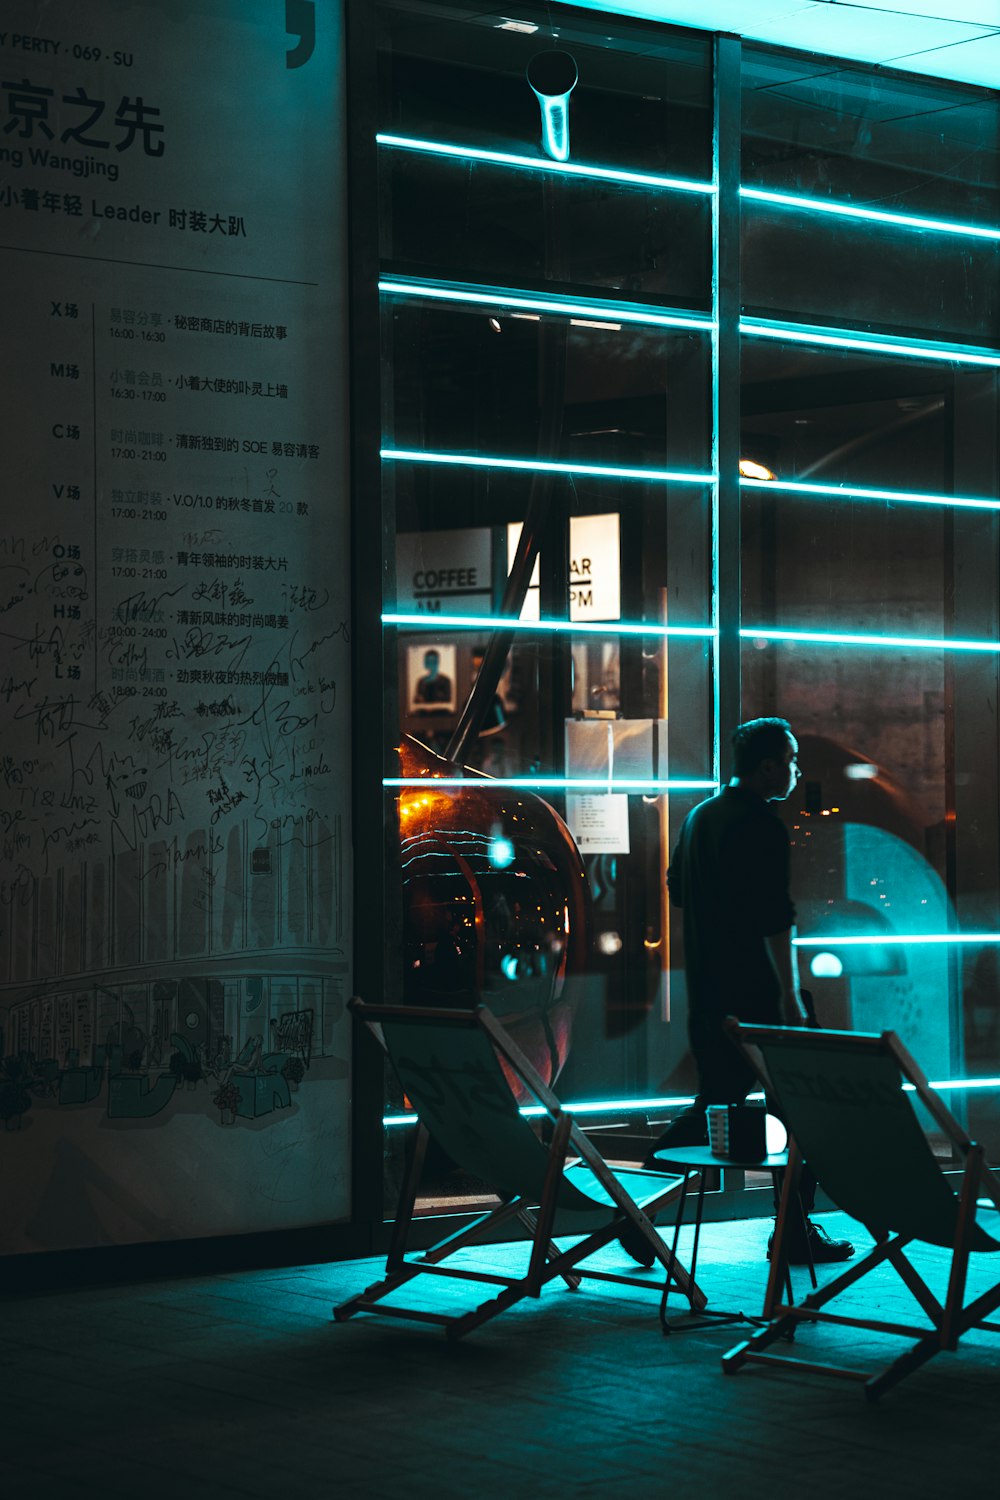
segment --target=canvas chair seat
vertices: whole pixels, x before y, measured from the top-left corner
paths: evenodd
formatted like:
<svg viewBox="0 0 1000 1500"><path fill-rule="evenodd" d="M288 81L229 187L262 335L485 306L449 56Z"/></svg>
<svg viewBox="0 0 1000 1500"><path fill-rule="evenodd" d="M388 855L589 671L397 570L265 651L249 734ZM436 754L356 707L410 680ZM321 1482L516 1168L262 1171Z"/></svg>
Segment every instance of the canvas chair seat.
<svg viewBox="0 0 1000 1500"><path fill-rule="evenodd" d="M744 1026L732 1019L727 1025L782 1114L790 1134L789 1160L777 1222L765 1307L766 1326L723 1356L723 1370L732 1374L748 1363L791 1364L797 1369L824 1370L863 1381L867 1397L875 1399L941 1350L956 1348L962 1335L974 1327L1000 1331L988 1318L1000 1304L1000 1282L968 1304L964 1300L970 1256L1000 1252L1000 1180L985 1163L984 1154L945 1105L894 1033L875 1035L807 1029ZM790 1212L803 1158L833 1202L864 1225L876 1243L872 1251L797 1303L780 1301ZM780 1355L772 1347L808 1322L826 1322L915 1338L904 1354L876 1373ZM827 1304L881 1265L892 1265L912 1294L927 1323L915 1326L828 1311ZM944 1300L938 1300L903 1251L913 1241L939 1246L950 1252L948 1284ZM933 1151L914 1105L919 1105L943 1134L962 1165L957 1191Z"/></svg>
<svg viewBox="0 0 1000 1500"><path fill-rule="evenodd" d="M581 1211L591 1211L596 1207L615 1209L617 1205L585 1161L579 1160L566 1166L560 1192L567 1186L574 1197L584 1200L579 1205ZM618 1168L611 1169L619 1182L627 1183L629 1193L638 1209L642 1209L662 1199L666 1180L664 1173ZM567 1200L565 1207L573 1207ZM560 1195L559 1206L564 1206Z"/></svg>
<svg viewBox="0 0 1000 1500"><path fill-rule="evenodd" d="M559 1277L575 1292L583 1278L641 1286L661 1293L663 1282L582 1266L592 1255L629 1229L644 1241L672 1285L685 1295L693 1312L705 1308L706 1298L651 1222L662 1208L681 1199L683 1179L637 1168L610 1167L495 1018L484 1006L470 1011L367 1005L353 998L351 1008L381 1042L417 1115L383 1279L333 1310L339 1322L363 1312L436 1323L455 1339ZM419 1256L407 1256L406 1248L427 1140L429 1136L467 1174L484 1182L500 1199L499 1205ZM387 1299L421 1273L500 1284L502 1291L464 1314L435 1312ZM498 1228L517 1221L530 1232L530 1260L525 1276L495 1275L450 1262L456 1251L496 1239ZM536 1123L522 1115L519 1100L526 1092L541 1108L551 1139L542 1140ZM563 1251L552 1240L553 1232L583 1236Z"/></svg>

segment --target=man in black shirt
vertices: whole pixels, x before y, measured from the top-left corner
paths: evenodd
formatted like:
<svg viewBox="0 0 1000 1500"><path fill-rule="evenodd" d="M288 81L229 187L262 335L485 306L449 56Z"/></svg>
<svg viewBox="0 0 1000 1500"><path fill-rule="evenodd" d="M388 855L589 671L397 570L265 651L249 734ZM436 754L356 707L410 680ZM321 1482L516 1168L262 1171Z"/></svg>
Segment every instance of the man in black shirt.
<svg viewBox="0 0 1000 1500"><path fill-rule="evenodd" d="M808 1025L812 1020L800 990L793 944L795 911L789 892L789 841L785 826L768 804L786 799L798 783L798 745L786 719L759 718L740 725L733 734L734 776L719 794L694 808L683 823L668 873L671 902L682 909L691 1045L698 1073L698 1095L692 1107L674 1121L657 1142L646 1161L654 1166L657 1148L707 1143L706 1105L741 1102L756 1085L755 1074L723 1029L726 1016L736 1015L743 1021L774 1025ZM815 1261L845 1260L855 1252L849 1241L832 1241L818 1225L808 1224L809 1247ZM804 1173L801 1195L806 1213L811 1209L815 1183ZM802 1245L793 1244L791 1259L806 1260L805 1232Z"/></svg>

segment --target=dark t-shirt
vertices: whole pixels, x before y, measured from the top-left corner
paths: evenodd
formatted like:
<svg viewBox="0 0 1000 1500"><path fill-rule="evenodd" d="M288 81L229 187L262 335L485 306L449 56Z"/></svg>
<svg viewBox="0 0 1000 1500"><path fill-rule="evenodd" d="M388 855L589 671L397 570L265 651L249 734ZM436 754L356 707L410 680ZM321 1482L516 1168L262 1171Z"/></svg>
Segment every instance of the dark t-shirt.
<svg viewBox="0 0 1000 1500"><path fill-rule="evenodd" d="M685 964L690 1009L713 1015L737 1014L744 1020L772 1020L781 989L765 938L787 931L795 923L795 909L789 896L789 840L784 825L762 798L742 788L728 787L691 811L682 826L668 874L671 901L684 911Z"/></svg>
<svg viewBox="0 0 1000 1500"><path fill-rule="evenodd" d="M450 678L442 673L435 676L425 675L417 681L414 697L416 702L429 704L446 703L450 701L452 696L452 687Z"/></svg>

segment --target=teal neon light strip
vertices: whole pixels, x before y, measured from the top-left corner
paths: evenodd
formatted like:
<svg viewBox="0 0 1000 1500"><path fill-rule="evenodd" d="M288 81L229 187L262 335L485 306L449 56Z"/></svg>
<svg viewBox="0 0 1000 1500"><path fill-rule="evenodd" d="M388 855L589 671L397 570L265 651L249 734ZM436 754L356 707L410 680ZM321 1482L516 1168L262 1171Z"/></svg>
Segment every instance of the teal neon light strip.
<svg viewBox="0 0 1000 1500"><path fill-rule="evenodd" d="M560 1107L567 1113L577 1115L638 1112L673 1107L686 1107L694 1102L693 1096L680 1096L639 1099L625 1099L564 1104ZM383 1116L382 1125L388 1127L409 1125L416 1122L417 1116L413 1113ZM519 1113L526 1118L537 1118L546 1115L547 1111L541 1106L521 1106Z"/></svg>
<svg viewBox="0 0 1000 1500"><path fill-rule="evenodd" d="M378 133L375 140L381 146L446 157L512 167L524 170L554 172L563 175L663 190L714 196L717 190L713 183L675 178L571 162L560 163L547 158L538 158L450 143Z"/></svg>
<svg viewBox="0 0 1000 1500"><path fill-rule="evenodd" d="M711 485L716 477L710 474L550 461L525 458L509 458L451 453L429 453L423 451L385 448L380 450L382 460L413 462L479 468L499 468L525 472L549 472L563 474L677 483Z"/></svg>
<svg viewBox="0 0 1000 1500"><path fill-rule="evenodd" d="M993 241L1000 241L1000 229L865 208L834 201L781 193L741 185L740 197L777 206L882 224L902 228L944 233Z"/></svg>
<svg viewBox="0 0 1000 1500"><path fill-rule="evenodd" d="M564 632L602 635L634 635L656 637L716 638L718 632L713 626L667 626L643 622L627 623L615 620L604 622L581 622L562 620L525 620L508 617L450 615L440 614L383 613L381 619L383 624L412 628L451 628L479 630L506 629L527 632Z"/></svg>
<svg viewBox="0 0 1000 1500"><path fill-rule="evenodd" d="M930 639L900 636L786 630L756 627L740 629L740 636L747 639L801 642L819 644L837 644L929 650L954 650L1000 654L1000 642L947 639Z"/></svg>
<svg viewBox="0 0 1000 1500"><path fill-rule="evenodd" d="M1000 510L1000 501L992 499L917 492L904 492L847 485L757 479L740 476L740 487L765 489L808 496L825 496L844 499L856 499L991 510Z"/></svg>
<svg viewBox="0 0 1000 1500"><path fill-rule="evenodd" d="M382 783L385 788L417 787L434 789L480 787L484 784L494 787L521 790L556 790L610 793L619 792L655 793L680 790L715 790L719 783L713 780L675 779L656 780L652 779L565 778L544 776L530 777L453 777L428 775L424 776L398 778L384 777Z"/></svg>
<svg viewBox="0 0 1000 1500"><path fill-rule="evenodd" d="M969 1079L928 1081L930 1087L939 1091L952 1090L957 1091L1000 1088L1000 1077L987 1077L980 1079ZM915 1091L914 1085L906 1083L902 1085L903 1091Z"/></svg>
<svg viewBox="0 0 1000 1500"><path fill-rule="evenodd" d="M380 293L494 308L511 308L540 313L566 315L585 319L712 332L717 326L710 317L692 314L667 312L633 303L618 303L600 299L578 299L572 302L545 298L521 291L483 286L423 281L416 279L398 277L378 281Z"/></svg>
<svg viewBox="0 0 1000 1500"><path fill-rule="evenodd" d="M1000 944L1000 933L891 934L876 933L870 935L820 936L798 937L792 940L796 946L815 948L832 948L848 945L852 946L929 944L942 945L967 944Z"/></svg>
<svg viewBox="0 0 1000 1500"><path fill-rule="evenodd" d="M741 319L739 330L745 336L898 356L911 359L930 360L995 368L1000 366L1000 353L966 345L951 344L919 339L889 338L852 331L838 331L815 326L753 318Z"/></svg>
<svg viewBox="0 0 1000 1500"><path fill-rule="evenodd" d="M692 1096L637 1099L628 1099L562 1104L564 1113L575 1115L625 1114L655 1111L662 1108L686 1107L694 1102ZM930 1087L937 1091L960 1091L1000 1088L1000 1077L929 1081ZM388 1128L408 1126L416 1123L418 1117L414 1114L383 1115L382 1124ZM520 1109L520 1114L527 1118L544 1116L547 1112L540 1106L525 1106ZM903 1091L915 1092L913 1084L903 1083ZM748 1094L749 1099L762 1099L763 1094Z"/></svg>

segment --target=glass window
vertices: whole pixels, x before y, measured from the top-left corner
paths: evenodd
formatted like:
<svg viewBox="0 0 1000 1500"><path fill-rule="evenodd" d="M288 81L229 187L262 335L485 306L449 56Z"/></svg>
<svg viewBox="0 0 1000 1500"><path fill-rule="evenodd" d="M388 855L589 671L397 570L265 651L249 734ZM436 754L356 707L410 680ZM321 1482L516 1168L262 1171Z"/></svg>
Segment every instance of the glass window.
<svg viewBox="0 0 1000 1500"><path fill-rule="evenodd" d="M816 57L779 56L748 47L743 53L743 302L746 310L855 327L886 329L995 344L1000 313L1000 126L995 99L985 92L922 79L890 76ZM948 232L947 227L978 230L978 234Z"/></svg>
<svg viewBox="0 0 1000 1500"><path fill-rule="evenodd" d="M381 10L379 129L385 132L538 156L541 132L539 104L524 78L531 58L554 47L569 51L577 63L578 79L570 97L570 154L574 161L674 177L708 181L712 175L711 38L619 24L609 29L608 17L558 14L555 36L547 13L524 17L536 30L519 32L502 26L503 15L484 11L444 13L441 5L415 3Z"/></svg>
<svg viewBox="0 0 1000 1500"><path fill-rule="evenodd" d="M514 285L559 284L566 288L610 289L649 301L708 310L711 300L712 193L671 188L672 181L709 189L712 179L710 40L628 28L609 38L603 18L561 17L555 45L574 57L579 78L569 97L569 175L544 164L541 109L524 76L529 60L554 46L548 18L539 15L537 35L503 29L501 15L441 16L440 8L416 5L384 13L379 132L397 141L452 148L450 156L398 145L383 150L383 264L390 270ZM630 187L620 174L640 174L642 183ZM573 176L577 168L596 175Z"/></svg>
<svg viewBox="0 0 1000 1500"><path fill-rule="evenodd" d="M388 148L385 153L393 214L385 232L385 268L390 271L463 279L471 277L498 285L610 291L656 304L707 310L711 301L711 195L631 186L611 181L564 177L550 170L538 171Z"/></svg>
<svg viewBox="0 0 1000 1500"><path fill-rule="evenodd" d="M998 101L985 92L749 48L744 50L743 235L742 452L762 469L742 486L742 690L744 715L779 713L789 718L799 738L802 783L782 810L792 840L800 967L824 1025L899 1032L931 1077L959 1081L996 1074L1000 1026L987 994L997 975L998 944L975 935L1000 933L996 707L998 688L998 378L988 352L1000 344L998 293ZM1000 1094L956 1088L947 1099L980 1138L1000 1142ZM967 342L964 361L930 357L936 341ZM863 347L865 339L886 334L915 336L890 350ZM985 235L953 233L954 226L977 226Z"/></svg>
<svg viewBox="0 0 1000 1500"><path fill-rule="evenodd" d="M715 722L712 160L709 42L625 24L609 45L606 24L574 19L559 31L580 72L570 103L570 165L600 170L576 177L542 155L539 106L524 78L527 61L552 41L500 30L484 18L434 20L422 8L386 7L383 31L380 170L382 279L383 511L396 542L384 589L386 681L396 686L385 739L386 819L400 831L399 931L389 934L406 1002L488 1003L563 1096L591 1102L674 1093L692 1082L682 1013L670 985L671 924L664 881L670 838L688 807L716 786ZM430 1161L428 1192L454 1193L445 1162Z"/></svg>
<svg viewBox="0 0 1000 1500"><path fill-rule="evenodd" d="M825 1025L897 1030L931 1076L959 1082L1000 1072L1000 881L998 369L1000 365L1000 105L988 92L753 47L743 48L742 189L715 200L712 128L710 41L618 18L559 15L557 46L574 54L580 80L569 97L569 162L546 157L526 64L554 42L547 12L523 12L532 34L502 29L500 16L403 0L380 6L378 234L380 255L385 819L390 838L386 974L406 1002L489 1003L565 1099L589 1103L609 1128L664 1119L693 1091L680 924L668 905L663 873L684 816L731 773L719 726L766 713L788 716L801 744L802 783L787 804L802 974ZM1000 1148L1000 1089L953 1090L948 1099L979 1137ZM425 1186L434 1205L476 1193L432 1153ZM715 244L742 227L741 285L720 287ZM741 399L740 446L713 414L736 398ZM740 465L738 534L724 487ZM390 1080L389 1108L406 1113L405 1099ZM726 300L738 290L739 335Z"/></svg>
<svg viewBox="0 0 1000 1500"><path fill-rule="evenodd" d="M576 316L552 316L494 305L471 308L395 297L385 310L393 381L387 389L393 447L517 457L530 456L588 464L667 469L711 475L711 334L595 319L592 309L582 307Z"/></svg>
<svg viewBox="0 0 1000 1500"><path fill-rule="evenodd" d="M908 74L894 73L814 55L776 52L745 45L742 55L743 184L904 214L996 226L1000 220L1000 144L996 96L989 91Z"/></svg>

